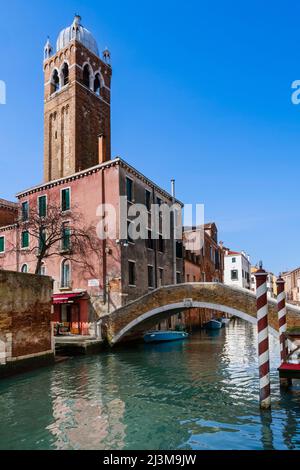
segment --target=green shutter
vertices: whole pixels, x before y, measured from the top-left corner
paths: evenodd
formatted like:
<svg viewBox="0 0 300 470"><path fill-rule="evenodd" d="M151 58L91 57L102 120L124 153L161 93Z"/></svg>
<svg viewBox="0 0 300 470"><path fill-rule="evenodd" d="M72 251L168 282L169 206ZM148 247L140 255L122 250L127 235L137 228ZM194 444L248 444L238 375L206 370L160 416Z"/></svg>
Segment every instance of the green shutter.
<svg viewBox="0 0 300 470"><path fill-rule="evenodd" d="M22 231L22 248L28 248L29 246L29 235L28 231L24 231L23 233Z"/></svg>
<svg viewBox="0 0 300 470"><path fill-rule="evenodd" d="M71 234L70 227L66 226L63 227L63 232L62 247L64 251L69 250L70 248L70 236Z"/></svg>
<svg viewBox="0 0 300 470"><path fill-rule="evenodd" d="M22 221L27 221L29 217L29 204L28 202L24 202L23 204L22 202Z"/></svg>
<svg viewBox="0 0 300 470"><path fill-rule="evenodd" d="M70 208L70 189L65 189L63 190L62 191L62 210L63 212L69 210Z"/></svg>
<svg viewBox="0 0 300 470"><path fill-rule="evenodd" d="M39 199L39 216L42 217L46 217L46 200L47 202L46 196L41 196Z"/></svg>
<svg viewBox="0 0 300 470"><path fill-rule="evenodd" d="M5 249L5 240L3 236L1 237L0 238L0 253L3 253Z"/></svg>
<svg viewBox="0 0 300 470"><path fill-rule="evenodd" d="M41 252L43 250L46 240L46 234L45 229L41 229L40 231L39 244L39 251Z"/></svg>

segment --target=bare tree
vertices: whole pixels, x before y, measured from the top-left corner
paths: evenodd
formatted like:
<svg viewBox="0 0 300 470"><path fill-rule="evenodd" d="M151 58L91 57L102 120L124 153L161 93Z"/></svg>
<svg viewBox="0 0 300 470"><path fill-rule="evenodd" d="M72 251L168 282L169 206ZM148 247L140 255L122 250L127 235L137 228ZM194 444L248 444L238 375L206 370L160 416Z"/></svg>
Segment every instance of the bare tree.
<svg viewBox="0 0 300 470"><path fill-rule="evenodd" d="M54 256L59 256L64 259L72 261L82 265L83 270L87 271L91 274L95 274L95 254L100 260L101 250L101 243L96 234L96 228L92 225L84 226L84 216L73 206L71 211L65 213L61 211L60 205L54 204L48 204L45 216L41 217L37 209L31 210L27 221L20 222L20 226L23 232L28 232L30 239L30 245L29 252L35 255L36 259L35 274L40 273L43 261Z"/></svg>

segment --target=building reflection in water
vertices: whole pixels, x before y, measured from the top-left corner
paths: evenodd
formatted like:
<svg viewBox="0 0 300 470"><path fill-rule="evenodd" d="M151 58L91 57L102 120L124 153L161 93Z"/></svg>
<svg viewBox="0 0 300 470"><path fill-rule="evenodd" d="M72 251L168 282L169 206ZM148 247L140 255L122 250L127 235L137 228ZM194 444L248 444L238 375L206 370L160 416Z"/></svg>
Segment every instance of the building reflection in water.
<svg viewBox="0 0 300 470"><path fill-rule="evenodd" d="M102 367L99 361L96 366L81 364L77 365L71 380L66 380L60 375L54 375L51 387L53 414L53 423L49 425L46 430L54 436L53 447L59 450L68 450L72 449L79 450L102 450L113 448L117 450L124 448L125 430L123 419L125 408L124 402L117 397L109 399L110 393L109 387L104 385L102 377ZM99 385L94 382L99 380Z"/></svg>

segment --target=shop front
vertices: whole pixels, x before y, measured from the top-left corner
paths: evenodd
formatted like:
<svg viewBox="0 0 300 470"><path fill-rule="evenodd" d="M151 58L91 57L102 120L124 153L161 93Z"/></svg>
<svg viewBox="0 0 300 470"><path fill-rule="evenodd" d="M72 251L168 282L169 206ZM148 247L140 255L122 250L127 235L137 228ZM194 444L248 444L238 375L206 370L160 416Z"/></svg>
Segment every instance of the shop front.
<svg viewBox="0 0 300 470"><path fill-rule="evenodd" d="M52 297L52 301L54 308L54 321L56 325L56 335L89 335L89 329L88 315L89 307L89 295L85 292L74 292L55 294Z"/></svg>

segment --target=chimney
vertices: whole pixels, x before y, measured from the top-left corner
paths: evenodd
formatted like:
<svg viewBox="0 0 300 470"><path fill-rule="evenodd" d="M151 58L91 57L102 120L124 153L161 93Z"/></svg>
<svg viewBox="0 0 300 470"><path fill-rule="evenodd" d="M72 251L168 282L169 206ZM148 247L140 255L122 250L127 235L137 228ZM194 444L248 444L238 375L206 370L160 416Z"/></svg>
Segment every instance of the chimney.
<svg viewBox="0 0 300 470"><path fill-rule="evenodd" d="M106 139L104 135L102 134L101 134L98 139L98 163L101 164L105 162L106 162Z"/></svg>

